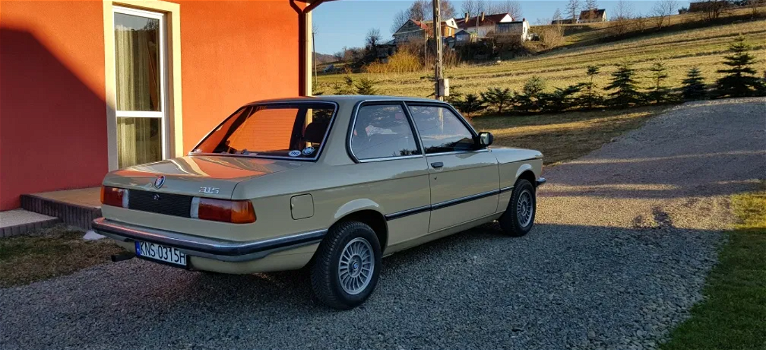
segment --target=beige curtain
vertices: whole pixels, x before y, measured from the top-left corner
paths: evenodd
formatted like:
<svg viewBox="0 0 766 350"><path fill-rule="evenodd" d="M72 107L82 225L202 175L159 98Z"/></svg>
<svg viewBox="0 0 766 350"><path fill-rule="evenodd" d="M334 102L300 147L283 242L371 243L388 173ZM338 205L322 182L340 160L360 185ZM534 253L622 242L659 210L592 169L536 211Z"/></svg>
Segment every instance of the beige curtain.
<svg viewBox="0 0 766 350"><path fill-rule="evenodd" d="M162 159L160 118L118 118L117 128L118 150L118 162L121 169L129 166L157 161Z"/></svg>
<svg viewBox="0 0 766 350"><path fill-rule="evenodd" d="M159 55L157 41L159 32L155 29L133 29L119 25L115 25L115 50L117 93L117 111L160 111L158 61ZM128 166L160 160L162 156L161 151L161 118L154 118L117 117L118 158L119 167L123 168Z"/></svg>
<svg viewBox="0 0 766 350"><path fill-rule="evenodd" d="M117 92L117 109L124 111L160 111L158 61L159 57L157 43L158 33L156 29L141 29L137 30L118 25L115 29L115 44Z"/></svg>

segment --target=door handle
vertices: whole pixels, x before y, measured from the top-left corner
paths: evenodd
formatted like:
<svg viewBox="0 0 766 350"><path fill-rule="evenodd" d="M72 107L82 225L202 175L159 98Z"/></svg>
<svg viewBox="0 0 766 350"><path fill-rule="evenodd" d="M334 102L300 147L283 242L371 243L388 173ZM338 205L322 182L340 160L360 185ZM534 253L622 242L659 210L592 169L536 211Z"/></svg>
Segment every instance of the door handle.
<svg viewBox="0 0 766 350"><path fill-rule="evenodd" d="M442 168L443 166L443 162L435 162L431 163L431 165L433 168L439 169L437 168Z"/></svg>

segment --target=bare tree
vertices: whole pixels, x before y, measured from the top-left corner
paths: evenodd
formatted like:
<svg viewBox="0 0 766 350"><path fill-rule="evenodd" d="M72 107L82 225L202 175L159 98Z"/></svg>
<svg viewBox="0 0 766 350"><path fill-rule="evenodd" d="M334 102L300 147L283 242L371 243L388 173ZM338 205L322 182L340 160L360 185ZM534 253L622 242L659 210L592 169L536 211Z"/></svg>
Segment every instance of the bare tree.
<svg viewBox="0 0 766 350"><path fill-rule="evenodd" d="M673 15L677 8L678 4L676 0L660 0L654 4L652 11L655 19L656 24L658 28L662 28L667 20L667 25L670 25L671 16Z"/></svg>
<svg viewBox="0 0 766 350"><path fill-rule="evenodd" d="M442 19L452 18L456 11L452 3L448 0L440 0L440 10ZM416 3L423 2L425 7L423 13L424 15L423 20L433 20L433 0L426 1L424 0L416 0Z"/></svg>
<svg viewBox="0 0 766 350"><path fill-rule="evenodd" d="M522 17L521 6L518 1L510 0L494 2L491 4L489 12L494 14L499 13L509 13L514 20L517 20Z"/></svg>
<svg viewBox="0 0 766 350"><path fill-rule="evenodd" d="M450 0L440 0L439 7L440 5L440 14L442 19L446 19L455 17L456 12L455 8ZM433 9L433 8L432 0L429 8Z"/></svg>
<svg viewBox="0 0 766 350"><path fill-rule="evenodd" d="M381 38L380 34L380 30L376 28L373 28L368 31L365 41L366 43L366 47L369 49L375 49L379 43Z"/></svg>
<svg viewBox="0 0 766 350"><path fill-rule="evenodd" d="M578 10L579 10L581 5L580 4L579 0L569 0L566 7L566 12L568 16L568 18L572 19L572 22L575 23L577 22L577 18L579 14Z"/></svg>
<svg viewBox="0 0 766 350"><path fill-rule="evenodd" d="M633 16L633 9L629 2L625 0L618 0L615 8L613 12L613 19L617 20L618 19L631 19Z"/></svg>
<svg viewBox="0 0 766 350"><path fill-rule="evenodd" d="M751 9L752 13L752 17L756 17L758 14L759 5L760 6L765 3L764 2L763 0L747 0L747 4Z"/></svg>
<svg viewBox="0 0 766 350"><path fill-rule="evenodd" d="M490 9L487 0L476 0L476 13L477 15L483 12L487 13Z"/></svg>
<svg viewBox="0 0 766 350"><path fill-rule="evenodd" d="M647 17L639 13L635 16L634 16L632 20L633 26L636 31L643 31L647 28L649 20Z"/></svg>
<svg viewBox="0 0 766 350"><path fill-rule="evenodd" d="M556 9L553 15L552 20L555 21L560 21L562 18L561 12L559 8L556 8Z"/></svg>
<svg viewBox="0 0 766 350"><path fill-rule="evenodd" d="M626 33L629 30L630 22L633 16L633 10L630 4L625 0L619 0L613 12L611 29L614 31L614 34L619 35Z"/></svg>
<svg viewBox="0 0 766 350"><path fill-rule="evenodd" d="M478 14L477 9L477 2L474 0L464 0L461 6L461 10L463 14L468 13L468 17Z"/></svg>
<svg viewBox="0 0 766 350"><path fill-rule="evenodd" d="M409 9L409 19L417 20L420 21L428 18L427 15L431 13L429 2L425 0L415 0Z"/></svg>
<svg viewBox="0 0 766 350"><path fill-rule="evenodd" d="M726 10L728 3L726 0L707 0L706 3L705 8L708 20L713 20L718 18L722 12Z"/></svg>
<svg viewBox="0 0 766 350"><path fill-rule="evenodd" d="M410 15L409 10L402 10L398 12L397 12L393 19L392 24L390 29L392 34L394 33L398 30L410 19Z"/></svg>

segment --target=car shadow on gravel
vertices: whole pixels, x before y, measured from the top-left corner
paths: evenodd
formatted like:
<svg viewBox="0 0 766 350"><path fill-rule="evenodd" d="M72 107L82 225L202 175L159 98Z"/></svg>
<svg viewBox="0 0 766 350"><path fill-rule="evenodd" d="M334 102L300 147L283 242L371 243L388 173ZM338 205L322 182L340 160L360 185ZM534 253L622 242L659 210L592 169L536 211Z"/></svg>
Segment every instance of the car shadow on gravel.
<svg viewBox="0 0 766 350"><path fill-rule="evenodd" d="M592 348L599 344L625 345L632 341L647 342L659 340L671 326L685 317L685 311L698 299L706 271L712 266L719 235L708 231L673 229L636 229L540 224L527 236L514 238L503 235L496 224L488 224L384 258L379 285L368 302L354 310L339 312L311 303L307 270L277 273L237 276L191 272L139 260L95 267L69 276L0 291L0 310L6 316L0 319L0 348L112 348L117 338L122 348L190 347L241 348L304 348L308 347L359 348L390 348L396 344L408 348Z"/></svg>

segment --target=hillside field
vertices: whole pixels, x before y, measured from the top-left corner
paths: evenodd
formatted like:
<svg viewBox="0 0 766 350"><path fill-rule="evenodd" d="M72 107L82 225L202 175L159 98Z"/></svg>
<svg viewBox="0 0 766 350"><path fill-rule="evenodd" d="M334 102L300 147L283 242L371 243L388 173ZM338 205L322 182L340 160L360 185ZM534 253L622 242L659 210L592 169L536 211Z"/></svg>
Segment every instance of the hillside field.
<svg viewBox="0 0 766 350"><path fill-rule="evenodd" d="M586 81L585 69L589 65L599 65L602 69L595 82L601 87L606 85L617 64L630 61L638 71L638 76L641 86L649 87L647 68L658 59L666 64L670 75L667 82L672 87L680 86L687 70L693 66L699 66L707 84L712 84L719 76L716 70L722 68L722 59L732 39L742 34L753 48L752 52L758 59L756 68L760 77L766 69L766 20L756 20L652 35L608 43L572 48L564 48L536 56L480 65L465 64L457 67L445 68L445 77L450 79L452 93L479 93L490 87L510 88L519 91L526 80L535 75L542 77L547 82L548 90ZM377 81L378 94L426 97L433 92L432 72L425 70L421 72L400 74L381 74L355 73L349 75L356 80L365 77ZM347 74L319 75L316 91L328 94L333 94L335 84L341 83Z"/></svg>

